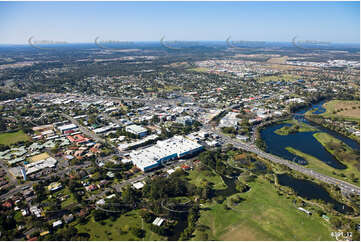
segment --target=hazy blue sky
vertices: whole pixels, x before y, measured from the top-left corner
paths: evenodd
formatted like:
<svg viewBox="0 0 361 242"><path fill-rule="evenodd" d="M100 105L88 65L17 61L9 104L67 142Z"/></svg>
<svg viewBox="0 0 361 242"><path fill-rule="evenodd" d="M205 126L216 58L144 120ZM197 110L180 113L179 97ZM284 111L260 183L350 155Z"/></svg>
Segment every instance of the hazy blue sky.
<svg viewBox="0 0 361 242"><path fill-rule="evenodd" d="M93 42L96 36L100 36L102 40L135 41L158 41L163 35L169 40L225 40L228 36L232 36L232 40L289 41L297 35L298 39L337 42L359 42L360 32L360 7L359 2L5 2L0 2L0 43L26 43L28 38L33 35L35 40L46 40L76 42Z"/></svg>

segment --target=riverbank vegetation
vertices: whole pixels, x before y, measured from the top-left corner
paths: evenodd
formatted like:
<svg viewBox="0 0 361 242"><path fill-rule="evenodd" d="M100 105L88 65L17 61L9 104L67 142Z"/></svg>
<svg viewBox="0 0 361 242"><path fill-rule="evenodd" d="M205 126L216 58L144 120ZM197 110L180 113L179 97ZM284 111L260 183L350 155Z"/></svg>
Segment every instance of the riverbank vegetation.
<svg viewBox="0 0 361 242"><path fill-rule="evenodd" d="M314 115L309 115L305 117L307 120L323 127L330 130L338 133L359 143L360 141L360 136L356 135L356 134L349 131L344 127L342 127L346 124L344 120L339 120L323 118L322 116ZM348 121L353 125L359 126L358 121Z"/></svg>
<svg viewBox="0 0 361 242"><path fill-rule="evenodd" d="M300 122L294 119L290 120L288 120L281 123L290 124L291 124L291 126L287 125L282 127L282 128L276 130L273 132L279 135L287 135L296 133L301 132L310 132L317 131L318 129L309 125L305 124L307 123Z"/></svg>
<svg viewBox="0 0 361 242"><path fill-rule="evenodd" d="M343 142L336 138L326 133L322 132L320 133L316 133L312 135L324 146L327 151L331 154L339 161L345 165L359 172L359 167L360 163L359 161L360 157L359 153L351 148Z"/></svg>
<svg viewBox="0 0 361 242"><path fill-rule="evenodd" d="M328 165L322 161L311 155L302 152L298 150L291 147L286 147L286 150L293 154L298 156L302 158L308 162L308 163L305 167L309 168L315 171L328 176L334 177L336 178L353 184L359 186L360 173L355 169L348 166L347 168L342 170L336 169Z"/></svg>
<svg viewBox="0 0 361 242"><path fill-rule="evenodd" d="M359 196L353 195L349 195L346 200L345 197L342 193L339 187L321 182L321 181L309 178L295 171L291 171L287 168L282 171L282 164L280 173L274 175L275 179L275 185L277 189L277 193L282 196L292 199L295 208L301 207L312 213L308 216L317 216L323 219L331 226L333 230L344 231L352 231L353 237L348 239L358 241L359 239L359 233L356 226L359 220L360 209L359 208ZM283 181L285 176L288 184L280 185L278 180L279 176L283 176ZM343 213L339 212L343 210L345 211ZM337 205L339 209L335 209Z"/></svg>
<svg viewBox="0 0 361 242"><path fill-rule="evenodd" d="M360 136L356 134L356 131L359 131L360 119L360 100L332 100L327 102L322 106L327 110L323 113L319 114L313 114L313 110L311 110L306 113L306 117L308 120L328 129L332 130L358 142L360 141Z"/></svg>

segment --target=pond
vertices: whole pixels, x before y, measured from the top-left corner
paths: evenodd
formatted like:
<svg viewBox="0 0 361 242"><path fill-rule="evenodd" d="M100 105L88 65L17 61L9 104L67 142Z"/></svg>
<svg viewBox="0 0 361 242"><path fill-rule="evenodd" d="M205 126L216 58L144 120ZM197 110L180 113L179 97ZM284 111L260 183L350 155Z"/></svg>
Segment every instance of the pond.
<svg viewBox="0 0 361 242"><path fill-rule="evenodd" d="M309 200L314 199L320 199L328 203L332 204L334 209L339 212L347 214L353 212L352 208L344 204L339 202L330 196L326 189L319 185L313 182L308 180L298 179L291 176L287 174L278 174L277 176L279 184L283 186L287 186L293 189L299 196Z"/></svg>

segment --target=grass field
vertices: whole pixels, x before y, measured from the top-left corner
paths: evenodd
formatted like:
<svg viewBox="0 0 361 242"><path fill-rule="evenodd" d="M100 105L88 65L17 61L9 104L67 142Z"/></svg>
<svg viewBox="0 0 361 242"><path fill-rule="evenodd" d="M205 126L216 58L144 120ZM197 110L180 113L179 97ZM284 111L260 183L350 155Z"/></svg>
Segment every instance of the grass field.
<svg viewBox="0 0 361 242"><path fill-rule="evenodd" d="M274 131L274 133L275 133L279 135L288 135L292 133L292 129L294 131L296 126L298 126L300 128L296 131L299 132L308 132L317 131L318 129L309 125L305 124L307 123L300 122L296 120L292 119L293 120L288 120L282 123L285 123L292 124L292 126L285 126L281 128Z"/></svg>
<svg viewBox="0 0 361 242"><path fill-rule="evenodd" d="M134 210L124 214L114 221L112 221L109 219L104 220L104 225L99 222L95 222L92 217L86 225L79 224L75 225L79 232L80 233L88 233L90 236L89 240L103 240L101 241L112 240L124 241L131 240L143 240L138 238L132 234L129 230L131 227L135 227L142 228L146 231L144 240L166 240L168 238L160 236L154 232L150 231L150 225L142 221L142 220L138 213L139 210Z"/></svg>
<svg viewBox="0 0 361 242"><path fill-rule="evenodd" d="M233 207L229 202L230 197L225 201L232 209L226 210L223 204L218 204L215 202L203 204L200 218L198 221L198 226L203 225L209 228L202 232L198 229L195 232L195 236L192 240L200 240L203 232L208 234L208 240L305 240L332 240L330 235L332 231L329 224L317 215L309 216L297 210L294 206L291 199L278 195L274 186L264 179L260 177L250 184L251 190L239 196L246 199ZM237 196L238 194L232 195Z"/></svg>
<svg viewBox="0 0 361 242"><path fill-rule="evenodd" d="M0 134L0 144L6 145L10 145L16 143L20 141L26 141L30 140L30 137L27 135L21 130L20 130L16 132L12 132L4 133Z"/></svg>
<svg viewBox="0 0 361 242"><path fill-rule="evenodd" d="M206 72L209 70L207 68L201 67L196 67L198 68L194 68L188 69L189 71L202 72Z"/></svg>
<svg viewBox="0 0 361 242"><path fill-rule="evenodd" d="M226 188L226 186L223 182L220 176L209 170L204 170L200 171L196 170L193 170L189 172L188 178L190 179L189 182L197 186L202 186L203 183L208 182L212 183L213 185L213 189L217 190L221 190Z"/></svg>
<svg viewBox="0 0 361 242"><path fill-rule="evenodd" d="M343 170L339 170L329 166L320 160L313 156L302 152L298 150L291 147L286 147L286 150L308 161L308 165L306 165L307 168L311 168L313 170L322 174L330 176L353 184L359 186L359 182L355 182L351 179L349 178L352 173L353 175L359 179L360 177L360 173L355 169L348 166L347 168ZM344 177L339 174L343 173L346 177Z"/></svg>
<svg viewBox="0 0 361 242"><path fill-rule="evenodd" d="M321 115L328 118L335 117L353 120L359 120L360 118L360 101L354 101L336 100L332 100L323 104L324 109L325 108L326 108L326 112L322 114Z"/></svg>
<svg viewBox="0 0 361 242"><path fill-rule="evenodd" d="M77 202L77 201L74 196L71 192L67 186L66 188L56 193L56 194L60 193L64 196L68 195L69 196L66 200L62 201L61 206L63 208L65 208L70 205L78 203Z"/></svg>
<svg viewBox="0 0 361 242"><path fill-rule="evenodd" d="M284 57L279 57L271 58L267 60L267 63L279 64L283 64L287 61L288 57L289 56L282 56Z"/></svg>
<svg viewBox="0 0 361 242"><path fill-rule="evenodd" d="M277 81L281 81L283 80L287 82L293 82L301 78L298 76L291 75L287 74L283 74L283 75L264 76L261 77L257 80L260 82Z"/></svg>
<svg viewBox="0 0 361 242"><path fill-rule="evenodd" d="M277 64L269 63L269 68L274 70L283 71L292 70L297 69L297 67L292 65L281 64Z"/></svg>
<svg viewBox="0 0 361 242"><path fill-rule="evenodd" d="M338 160L347 166L351 168L354 168L359 167L359 157L354 150L344 143L338 139L326 133L322 132L318 133L313 134L313 136L324 146L326 150L330 153Z"/></svg>
<svg viewBox="0 0 361 242"><path fill-rule="evenodd" d="M179 86L171 85L165 85L164 90L167 91L175 91L180 89Z"/></svg>

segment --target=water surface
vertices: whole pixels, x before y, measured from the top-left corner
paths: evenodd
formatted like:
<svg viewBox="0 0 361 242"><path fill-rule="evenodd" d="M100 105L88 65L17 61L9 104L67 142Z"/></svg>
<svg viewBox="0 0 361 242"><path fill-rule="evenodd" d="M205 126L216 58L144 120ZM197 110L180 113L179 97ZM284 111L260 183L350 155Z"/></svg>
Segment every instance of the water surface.
<svg viewBox="0 0 361 242"><path fill-rule="evenodd" d="M342 141L356 151L360 150L359 144L355 141L335 132L314 124L296 115L294 118L311 126L318 128L319 131L302 132L286 135L278 135L273 132L285 126L291 126L291 124L284 123L272 125L267 127L261 131L261 137L267 145L266 151L281 157L298 163L305 166L308 163L303 158L289 152L284 148L291 147L305 153L313 156L330 166L336 169L344 169L347 167L340 162L324 148L322 144L318 142L316 138L314 138L313 134L319 132L325 132ZM303 114L310 110L317 109L312 113L317 114L325 113L326 110L322 106L327 100L322 101L305 108L298 110L295 114Z"/></svg>
<svg viewBox="0 0 361 242"><path fill-rule="evenodd" d="M328 203L332 204L334 209L339 212L344 213L352 213L354 209L344 204L339 202L330 196L326 189L319 185L311 181L300 179L295 178L286 174L277 175L279 185L286 186L293 188L292 189L296 192L298 196L305 198L309 200L314 199L320 199Z"/></svg>

